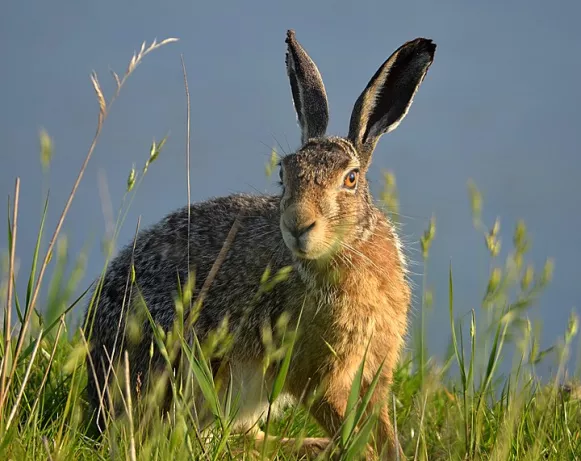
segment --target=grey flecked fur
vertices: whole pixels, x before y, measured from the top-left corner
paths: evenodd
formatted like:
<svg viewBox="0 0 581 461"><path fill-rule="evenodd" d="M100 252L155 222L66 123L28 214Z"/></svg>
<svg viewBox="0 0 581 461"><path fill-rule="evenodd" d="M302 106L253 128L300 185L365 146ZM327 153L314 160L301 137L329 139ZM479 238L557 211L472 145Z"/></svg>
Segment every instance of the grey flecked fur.
<svg viewBox="0 0 581 461"><path fill-rule="evenodd" d="M109 364L105 349L119 358L127 345L131 364L131 389L135 388L138 374L146 383L150 364L149 352L152 334L148 319L142 319L142 338L138 344L128 347L124 336L127 306L133 311L140 292L154 321L165 330L170 329L175 319L175 302L178 280L184 285L190 271L195 273L195 298L206 280L236 221L239 226L205 298L200 315L195 324L195 332L202 342L227 316L229 328L240 330L226 359L230 363L254 363L261 360L264 349L261 338L261 329L267 320L272 326L283 312L290 313L291 325L295 324L302 307L304 312L294 357L289 376L291 394L296 394L309 377L292 374L307 362L318 377L323 376L333 360L327 347L336 335L334 319L344 307L345 293L330 280L331 268L341 263L337 257L315 259L303 258L288 246L281 233L283 226L296 231L305 219L306 210L326 221L330 229L345 231L350 248L363 248L381 229L398 253L395 275L405 273L405 263L395 231L387 219L373 204L365 175L375 143L382 134L394 128L406 114L413 97L433 60L435 45L428 39L417 39L402 46L381 66L357 101L353 112L348 138L326 137L328 110L325 90L317 68L290 30L286 41L288 47L286 64L302 137L302 149L283 158L284 186L281 195L265 196L239 194L210 200L190 206L190 217L186 207L172 213L150 228L140 231L135 242L123 248L107 269L98 303L86 318L92 322L91 351L88 361L89 376L88 391L90 401L95 408L100 404L97 388L104 389L105 371L102 364ZM268 265L273 273L286 266L294 267L288 280L277 285L253 303L262 276ZM344 193L336 190L348 168L361 169L357 188ZM162 366L163 360L156 350L152 361L154 369ZM132 263L135 270L135 283L128 289ZM346 331L356 343L358 331L354 326L353 332ZM358 271L358 267L348 266L348 270ZM247 315L244 325L239 323ZM92 369L96 369L96 382ZM388 267L376 270L393 270Z"/></svg>
<svg viewBox="0 0 581 461"><path fill-rule="evenodd" d="M191 206L190 225L190 259L196 282L195 297L217 257L236 218L241 215L241 223L226 258L211 285L199 317L195 325L196 334L203 339L211 331L216 329L226 314L230 315L230 323L234 328L237 320L245 314L247 305L258 289L262 275L269 264L276 270L292 263L290 255L285 249L278 228L279 210L277 197L244 195L240 194L211 200ZM132 259L135 270L136 283L154 320L166 330L170 329L175 319L175 299L179 280L184 284L188 277L187 260L188 213L186 206L168 216L152 227L139 233L134 250L132 243L124 248L109 266L103 284L98 307L95 312L91 342L93 363L101 381L103 370L98 364L109 362L101 349L102 345L113 350ZM290 285L284 284L287 289L278 289L264 296L263 303L269 306L268 310L258 308L249 312L248 328L244 347L233 349L242 358L254 358L260 354L262 342L258 330L269 315L275 321L288 304L281 292L288 291ZM131 373L146 375L149 364L149 349L152 337L149 321L144 318L142 328L143 336L141 346L131 354ZM98 395L89 364L89 397L95 408L98 403ZM162 366L161 358L157 353L153 365Z"/></svg>

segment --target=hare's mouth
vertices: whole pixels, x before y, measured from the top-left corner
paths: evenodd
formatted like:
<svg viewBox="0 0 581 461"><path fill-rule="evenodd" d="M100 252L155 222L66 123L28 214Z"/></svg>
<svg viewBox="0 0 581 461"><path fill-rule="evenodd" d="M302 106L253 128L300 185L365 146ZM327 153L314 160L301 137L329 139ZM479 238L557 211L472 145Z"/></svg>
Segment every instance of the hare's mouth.
<svg viewBox="0 0 581 461"><path fill-rule="evenodd" d="M285 244L290 251L298 258L312 260L318 259L325 255L327 246L324 242L324 232L320 223L314 221L305 226L291 228L281 219L280 229Z"/></svg>

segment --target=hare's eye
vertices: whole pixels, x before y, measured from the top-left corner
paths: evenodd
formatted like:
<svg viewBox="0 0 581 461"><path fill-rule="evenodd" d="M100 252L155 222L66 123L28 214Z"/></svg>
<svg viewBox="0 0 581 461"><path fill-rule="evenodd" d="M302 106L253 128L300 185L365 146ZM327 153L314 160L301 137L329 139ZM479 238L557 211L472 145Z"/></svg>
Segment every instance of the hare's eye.
<svg viewBox="0 0 581 461"><path fill-rule="evenodd" d="M349 171L345 177L344 179L343 186L348 189L352 190L356 187L359 175L359 171L358 169L354 169L350 171Z"/></svg>
<svg viewBox="0 0 581 461"><path fill-rule="evenodd" d="M281 167L279 170L279 177L281 184L283 181L283 171Z"/></svg>

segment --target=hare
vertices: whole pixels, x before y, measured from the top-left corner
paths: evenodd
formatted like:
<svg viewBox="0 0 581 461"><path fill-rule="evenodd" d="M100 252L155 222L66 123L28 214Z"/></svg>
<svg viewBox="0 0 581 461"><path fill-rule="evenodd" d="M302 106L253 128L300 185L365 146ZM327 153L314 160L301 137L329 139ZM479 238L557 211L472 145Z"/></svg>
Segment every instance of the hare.
<svg viewBox="0 0 581 461"><path fill-rule="evenodd" d="M125 247L109 265L93 307L86 310L87 332L90 336L90 353L87 358L89 399L95 409L107 406L106 392L113 377L110 367L128 351L132 391L151 380L152 373L165 367L164 359L156 347L150 355L153 332L149 319L142 320L142 336L135 345L126 338L127 318L142 300L154 322L167 332L175 321L178 286L195 272L194 295L204 298L192 328L201 343L224 324L233 335L233 347L211 364L216 378L225 378L240 402L235 422L237 432L251 431L266 414L276 368L274 364L263 373L265 348L262 336L264 325L275 325L284 312L290 329L296 328L295 344L280 402L288 402L315 396L309 410L330 438L304 440L302 449L316 451L335 446L330 442L340 432L353 379L366 353L361 392L365 393L381 366L380 376L369 404L380 406L375 446L390 460L403 457L388 411L387 399L394 370L407 333L410 294L405 259L394 225L374 204L366 177L374 149L381 135L396 128L408 112L414 96L433 61L436 46L430 39L418 38L401 46L382 64L355 103L346 137L327 136L328 110L326 92L317 67L289 29L286 39L286 66L301 134L301 148L280 160L280 194L272 196L236 194L191 205L170 214L155 225L138 233L133 243ZM291 266L287 279L256 295L266 267L273 273Z"/></svg>

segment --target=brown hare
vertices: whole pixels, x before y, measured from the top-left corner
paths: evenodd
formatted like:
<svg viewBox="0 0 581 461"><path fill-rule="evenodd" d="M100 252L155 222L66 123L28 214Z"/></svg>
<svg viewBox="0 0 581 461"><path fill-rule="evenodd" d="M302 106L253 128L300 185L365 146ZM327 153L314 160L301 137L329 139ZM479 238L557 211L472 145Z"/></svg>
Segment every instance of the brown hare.
<svg viewBox="0 0 581 461"><path fill-rule="evenodd" d="M147 308L151 319L163 329L170 330L175 320L178 285L195 272L194 299L203 290L204 299L192 329L201 343L227 319L228 330L233 333L233 346L218 360L213 371L227 381L240 403L236 417L237 431L250 431L267 412L269 395L276 367L263 373L265 348L262 334L264 325L274 325L283 313L287 314L290 328L298 328L282 400L286 402L315 395L310 412L328 434L330 439L305 439L303 449L308 452L324 449L340 431L353 379L367 349L361 392L365 392L382 363L381 375L369 404L380 406L375 444L388 460L403 456L390 420L388 397L392 375L406 336L410 298L404 255L394 227L384 213L374 206L366 177L374 149L381 135L396 128L408 112L414 96L433 61L436 46L430 39L418 38L401 46L381 65L354 105L347 137L327 136L328 108L325 89L317 67L295 38L294 31L287 31L286 65L301 133L301 148L280 160L281 192L273 196L236 194L191 205L170 214L153 226L138 233L134 242L123 249L107 268L97 300L86 314L91 350L87 360L89 372L88 394L95 409L108 406L105 392L112 378L111 367L127 349L131 371L131 389L145 385L152 373L165 367L164 359L157 349L150 355L153 332L148 319L143 319L141 337L135 345L125 339L128 314L138 309L139 299ZM257 290L266 267L273 273L290 266L289 278L257 296Z"/></svg>

